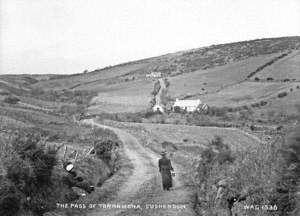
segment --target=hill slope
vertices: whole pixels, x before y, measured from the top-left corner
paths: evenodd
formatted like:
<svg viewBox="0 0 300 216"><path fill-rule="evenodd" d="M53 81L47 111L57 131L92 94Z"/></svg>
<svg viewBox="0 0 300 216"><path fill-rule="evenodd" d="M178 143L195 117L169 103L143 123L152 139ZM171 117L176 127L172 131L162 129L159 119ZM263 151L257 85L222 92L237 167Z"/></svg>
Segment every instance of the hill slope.
<svg viewBox="0 0 300 216"><path fill-rule="evenodd" d="M299 70L300 60L299 56L300 36L294 37L271 38L216 45L178 52L107 67L86 73L60 76L48 75L43 77L39 76L0 76L0 92L7 91L17 95L30 90L43 89L44 91L79 90L95 91L99 94L92 102L92 109L113 112L123 112L144 110L148 107L155 79L146 78L146 74L153 72L161 72L164 77L168 77L170 84L168 94L170 99L181 97L199 98L212 105L222 106L226 104L238 106L243 102L242 97L249 98L244 102L249 103L262 98L266 99L265 91L270 92L274 90L273 94L267 94L273 97L280 89L294 88L294 84L299 80ZM276 84L264 83L270 76ZM251 96L251 89L258 87L255 96ZM289 79L289 84L281 83L284 79ZM259 83L253 84L254 80L259 79ZM258 89L262 90L261 95Z"/></svg>

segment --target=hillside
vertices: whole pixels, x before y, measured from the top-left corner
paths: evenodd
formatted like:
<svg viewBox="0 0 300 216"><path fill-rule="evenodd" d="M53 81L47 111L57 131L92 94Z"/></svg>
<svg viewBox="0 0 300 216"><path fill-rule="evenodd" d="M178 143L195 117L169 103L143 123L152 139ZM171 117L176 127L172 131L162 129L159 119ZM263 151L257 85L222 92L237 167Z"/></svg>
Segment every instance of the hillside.
<svg viewBox="0 0 300 216"><path fill-rule="evenodd" d="M52 77L48 80L40 81L30 85L34 88L41 88L50 90L61 90L65 89L74 90L86 90L98 92L98 96L93 102L93 107L101 108L100 110L112 112L123 112L145 110L148 106L151 99L150 93L155 81L148 78L146 78L146 74L153 72L161 72L163 77L168 77L171 84L169 90L168 94L173 100L177 97L198 97L202 98L202 94L210 94L204 97L209 102L213 100L217 97L212 94L230 86L245 81L250 74L256 73L249 79L253 80L257 76L269 76L266 74L273 73L271 68L278 68L277 65L282 64L281 69L277 69L276 76L281 77L289 76L292 79L297 79L297 71L299 63L298 52L292 50L298 50L300 46L300 37L284 37L280 38L261 39L225 44L217 45L173 53L151 58L130 62L93 71L81 74L68 75L59 77ZM291 76L287 74L280 76L280 74L287 70ZM258 72L256 71L265 65L268 65ZM270 62L275 65L269 66ZM213 104L219 104L217 101Z"/></svg>
<svg viewBox="0 0 300 216"><path fill-rule="evenodd" d="M55 88L59 89L66 88L80 88L81 85L87 86L92 85L96 88L95 85L106 83L110 84L129 81L134 77L134 79L143 79L146 73L154 71L161 72L165 76L175 76L179 74L212 68L224 65L228 63L235 62L257 56L262 56L271 54L287 52L292 50L299 49L300 45L300 37L286 37L282 38L261 39L225 44L217 45L173 53L151 58L130 62L95 70L84 74L78 74L66 76L65 77L39 83L38 85L42 85L46 88Z"/></svg>
<svg viewBox="0 0 300 216"><path fill-rule="evenodd" d="M39 102L33 99L29 100L32 92L51 91L92 91L98 94L91 103L90 112L126 112L134 112L148 109L155 79L146 78L145 74L157 71L162 73L162 76L167 77L170 83L167 94L170 100L177 98L199 98L211 106L238 106L250 104L262 100L272 101L280 91L287 91L291 88L297 90L300 60L299 55L300 37L284 37L280 38L259 39L226 44L216 45L168 54L160 56L126 63L80 74L66 75L0 75L0 89L2 101L7 93L21 97L23 103L44 107L52 107L46 102Z"/></svg>
<svg viewBox="0 0 300 216"><path fill-rule="evenodd" d="M210 46L126 63L80 74L66 75L0 75L0 136L1 146L0 175L6 176L7 169L18 172L24 169L9 169L2 161L8 161L14 165L14 160L9 160L14 153L7 151L16 148L4 142L2 138L15 131L30 131L48 139L48 147L64 144L72 151L67 155L68 159L80 158L78 165L79 171L87 177L96 188L95 193L83 195L78 201L98 203L109 201L134 203L142 199L142 204L166 202L193 203L189 197L200 195L194 192L200 188L199 181L194 175L198 173L210 184L208 188L214 188L216 183L224 177L236 177L231 186L242 185L237 191L241 192L250 185L260 190L270 185L265 179L272 179L273 189L278 177L276 173L281 161L273 151L273 147L280 148L278 140L297 124L295 116L300 102L300 60L299 56L300 36L279 38L263 39ZM163 106L171 104L177 98L200 99L209 106L208 111L188 113L183 110L162 113L150 111L153 100ZM157 161L162 150L168 150L177 174L174 182L178 187L168 193L161 191L161 177L157 169ZM65 186L59 185L53 191L58 194L42 194L42 198L52 203L70 201L59 198L69 191L60 190ZM217 170L209 176L203 174L195 165L201 165L201 158L207 155L213 161L207 162L208 169L213 163ZM47 206L48 215L83 215L82 209L62 209L52 214L53 206ZM56 183L60 184L59 177L65 172L61 165L64 153L62 148L58 154L59 164L53 164ZM145 76L152 72L162 72L162 78L149 78ZM150 215L165 215L163 209L155 213ZM224 158L225 164L218 164L218 157ZM39 205L40 199L37 195L33 200ZM193 188L184 184L187 178ZM95 154L86 153L93 147ZM273 195L273 191L263 191L268 195ZM22 194L22 199L28 201L28 197ZM91 215L100 215L97 209ZM250 172L255 181L249 180ZM189 212L196 207L191 205ZM209 193L217 193L212 189ZM14 176L24 176L18 173ZM264 202L269 197L263 197ZM189 215L183 212L179 215ZM123 213L118 210L115 214Z"/></svg>

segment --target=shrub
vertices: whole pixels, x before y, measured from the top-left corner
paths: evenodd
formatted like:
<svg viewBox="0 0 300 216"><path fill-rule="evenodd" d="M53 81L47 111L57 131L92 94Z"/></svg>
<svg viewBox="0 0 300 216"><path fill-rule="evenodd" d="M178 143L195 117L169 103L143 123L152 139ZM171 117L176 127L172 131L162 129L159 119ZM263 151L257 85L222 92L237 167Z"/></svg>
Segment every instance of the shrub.
<svg viewBox="0 0 300 216"><path fill-rule="evenodd" d="M282 92L278 94L277 97L280 98L287 96L288 93L286 92Z"/></svg>
<svg viewBox="0 0 300 216"><path fill-rule="evenodd" d="M225 116L228 110L228 108L226 107L220 107L222 108L216 107L210 107L208 110L208 114L212 116L216 116L220 117Z"/></svg>
<svg viewBox="0 0 300 216"><path fill-rule="evenodd" d="M260 104L260 106L264 106L267 105L267 101L261 101Z"/></svg>
<svg viewBox="0 0 300 216"><path fill-rule="evenodd" d="M10 93L5 91L0 91L0 95L5 96L11 95L10 94Z"/></svg>
<svg viewBox="0 0 300 216"><path fill-rule="evenodd" d="M281 175L277 182L276 193L273 194L272 198L273 198L272 202L279 204L279 214L283 216L285 212L290 212L290 215L297 215L297 211L299 214L300 208L300 202L298 192L299 194L300 174L300 162L299 158L300 152L300 126L298 126L286 139L280 151L282 159L281 168Z"/></svg>
<svg viewBox="0 0 300 216"><path fill-rule="evenodd" d="M177 113L181 113L181 108L179 106L175 106L174 108L174 112Z"/></svg>
<svg viewBox="0 0 300 216"><path fill-rule="evenodd" d="M10 151L11 156L6 158L4 163L6 171L6 181L10 183L10 187L14 192L0 193L0 206L9 205L16 211L19 209L26 209L38 215L41 215L48 210L53 203L48 200L51 198L51 193L47 192L53 190L52 174L54 166L56 165L56 155L57 149L51 148L46 148L41 142L41 133L39 129L28 129L24 131L18 131L15 136L11 141L10 149L15 153L13 155ZM17 201L22 197L31 197L31 201L23 203ZM3 207L0 211L6 211ZM8 211L5 215L10 214Z"/></svg>
<svg viewBox="0 0 300 216"><path fill-rule="evenodd" d="M235 112L236 111L234 107L228 107L227 111L230 112Z"/></svg>
<svg viewBox="0 0 300 216"><path fill-rule="evenodd" d="M254 80L257 81L261 80L257 77L256 76Z"/></svg>
<svg viewBox="0 0 300 216"><path fill-rule="evenodd" d="M111 152L116 144L115 142L109 139L105 140L102 140L98 142L96 141L94 144L94 146L97 157L106 163L109 164L111 159Z"/></svg>
<svg viewBox="0 0 300 216"><path fill-rule="evenodd" d="M17 97L13 96L9 96L5 98L4 98L3 102L11 104L16 104L21 100Z"/></svg>
<svg viewBox="0 0 300 216"><path fill-rule="evenodd" d="M83 105L63 105L59 108L59 112L63 114L68 115L68 116L80 113L84 113L85 109Z"/></svg>
<svg viewBox="0 0 300 216"><path fill-rule="evenodd" d="M17 194L16 189L7 179L3 179L1 175L0 178L0 215L4 215L11 216L17 215L17 214L20 209L21 203L21 199L20 195Z"/></svg>
<svg viewBox="0 0 300 216"><path fill-rule="evenodd" d="M242 120L248 120L251 115L251 113L247 110L243 111L240 111L239 114L239 118Z"/></svg>
<svg viewBox="0 0 300 216"><path fill-rule="evenodd" d="M107 164L109 168L113 171L115 170L115 164L117 160L117 150L120 145L120 141L115 133L107 129L100 129L98 128L95 132L95 137L103 137L99 140L95 140L94 143L94 147L97 157Z"/></svg>
<svg viewBox="0 0 300 216"><path fill-rule="evenodd" d="M276 146L272 143L255 146L251 146L246 150L238 150L234 157L229 148L216 139L211 143L217 143L214 148L209 148L200 155L205 159L200 161L195 168L197 177L195 183L199 186L198 190L197 201L198 211L201 211L203 215L215 215L216 211L229 212L233 215L237 214L238 215L244 215L243 208L233 210L234 202L239 201L240 202L247 199L247 201L254 204L259 203L268 203L274 206L274 202L270 202L272 196L273 196L277 178L278 171L278 167L280 167L280 161L278 155L279 146ZM217 188L215 187L222 184L222 187Z"/></svg>
<svg viewBox="0 0 300 216"><path fill-rule="evenodd" d="M251 107L255 108L256 107L260 107L260 103L254 103L250 105L252 106Z"/></svg>
<svg viewBox="0 0 300 216"><path fill-rule="evenodd" d="M31 90L31 94L34 96L40 96L45 94L45 90L44 92L43 88L40 87L36 87Z"/></svg>
<svg viewBox="0 0 300 216"><path fill-rule="evenodd" d="M247 105L243 105L242 108L245 110L249 110L249 107Z"/></svg>
<svg viewBox="0 0 300 216"><path fill-rule="evenodd" d="M204 197L207 195L206 194L210 193L209 188L209 184L213 183L208 181L209 177L212 173L215 166L222 166L226 164L231 163L235 160L233 155L228 146L228 145L224 144L223 139L217 135L213 140L209 142L209 144L208 148L204 150L201 154L201 156L200 161L196 161L194 165L195 172L193 178L194 179L194 183L198 186L203 193L203 194L200 195Z"/></svg>
<svg viewBox="0 0 300 216"><path fill-rule="evenodd" d="M269 77L265 80L270 81L275 80L271 77Z"/></svg>
<svg viewBox="0 0 300 216"><path fill-rule="evenodd" d="M251 125L250 128L251 131L254 131L256 129L255 125Z"/></svg>

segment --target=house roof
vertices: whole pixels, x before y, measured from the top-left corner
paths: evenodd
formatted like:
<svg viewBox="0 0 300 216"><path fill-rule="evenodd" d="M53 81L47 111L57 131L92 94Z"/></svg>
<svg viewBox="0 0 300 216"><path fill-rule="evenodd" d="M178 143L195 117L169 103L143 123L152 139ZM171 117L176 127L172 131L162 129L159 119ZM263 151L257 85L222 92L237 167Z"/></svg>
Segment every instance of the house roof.
<svg viewBox="0 0 300 216"><path fill-rule="evenodd" d="M200 99L194 100L182 100L176 99L176 100L173 106L176 107L174 106L185 107L196 107L200 105L201 104L201 100Z"/></svg>

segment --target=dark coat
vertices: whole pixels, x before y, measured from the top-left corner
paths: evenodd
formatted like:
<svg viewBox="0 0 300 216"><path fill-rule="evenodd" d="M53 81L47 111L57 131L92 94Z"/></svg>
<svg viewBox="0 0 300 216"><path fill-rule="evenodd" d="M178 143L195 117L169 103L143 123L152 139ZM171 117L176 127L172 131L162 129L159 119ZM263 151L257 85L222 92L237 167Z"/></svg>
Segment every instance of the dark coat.
<svg viewBox="0 0 300 216"><path fill-rule="evenodd" d="M82 179L83 178L77 177L77 176L75 172L66 172L62 179L63 183L70 189L72 189L72 187L77 187L82 189L89 193L91 193L93 188L92 188L90 184Z"/></svg>
<svg viewBox="0 0 300 216"><path fill-rule="evenodd" d="M168 158L164 157L160 159L158 163L159 169L160 172L162 177L162 181L163 189L165 189L169 190L170 187L172 187L172 182L171 169L172 171L174 170L171 164L171 162Z"/></svg>

